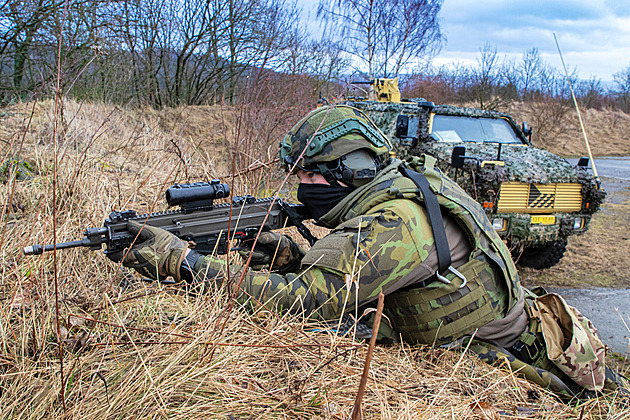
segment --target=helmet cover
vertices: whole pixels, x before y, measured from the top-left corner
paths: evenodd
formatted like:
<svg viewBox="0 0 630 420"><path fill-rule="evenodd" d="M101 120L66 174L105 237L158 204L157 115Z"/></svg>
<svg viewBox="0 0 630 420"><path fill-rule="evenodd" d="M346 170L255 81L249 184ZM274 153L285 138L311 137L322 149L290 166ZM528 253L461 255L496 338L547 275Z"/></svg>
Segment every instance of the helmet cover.
<svg viewBox="0 0 630 420"><path fill-rule="evenodd" d="M281 143L279 155L282 164L286 170L309 169L320 163L334 161L351 152L361 149L370 149L375 157L389 152L391 145L388 140L378 128L361 110L345 105L337 106L324 106L313 111L299 121L289 132Z"/></svg>

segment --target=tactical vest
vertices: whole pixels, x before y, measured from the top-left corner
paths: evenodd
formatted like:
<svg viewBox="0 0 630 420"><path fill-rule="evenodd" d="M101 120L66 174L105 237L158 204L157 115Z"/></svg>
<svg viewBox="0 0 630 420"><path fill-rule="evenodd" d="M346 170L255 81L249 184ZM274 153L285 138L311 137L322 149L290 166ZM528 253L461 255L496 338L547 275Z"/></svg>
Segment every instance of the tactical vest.
<svg viewBox="0 0 630 420"><path fill-rule="evenodd" d="M394 328L407 342L439 345L448 343L467 334L495 319L502 318L516 303L519 296L520 284L517 272L509 251L492 226L480 205L467 194L454 182L441 174L439 169L434 168L435 158L425 156L413 158L407 166L425 176L432 192L436 195L440 207L448 211L466 233L473 248L469 261L457 269L466 279L466 285L460 288L463 281L453 273L445 274L450 284L436 280L424 285L414 285L386 296L385 311ZM406 187L395 192L401 198L410 198L407 190L409 183L399 179L390 188L400 185ZM415 199L423 203L423 196L416 190Z"/></svg>

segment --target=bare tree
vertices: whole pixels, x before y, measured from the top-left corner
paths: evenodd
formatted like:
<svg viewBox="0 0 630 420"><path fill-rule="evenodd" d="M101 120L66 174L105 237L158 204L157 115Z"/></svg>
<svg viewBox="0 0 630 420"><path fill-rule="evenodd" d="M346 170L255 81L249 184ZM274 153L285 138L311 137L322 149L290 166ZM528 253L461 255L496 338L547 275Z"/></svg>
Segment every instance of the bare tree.
<svg viewBox="0 0 630 420"><path fill-rule="evenodd" d="M298 36L299 16L295 0L0 0L0 89L6 99L29 92L55 77L58 57L61 61L62 87L72 95L110 100L120 103L148 104L156 107L206 103L218 100L234 101L246 98L251 86L256 85L261 75L269 78L269 71L282 71L301 62L302 71L326 80L337 75L344 61L334 43L309 41L305 36Z"/></svg>
<svg viewBox="0 0 630 420"><path fill-rule="evenodd" d="M289 45L294 28L298 25L299 15L294 3L289 3L285 0L228 0L228 9L224 23L227 35L226 42L218 51L227 61L227 71L224 78L224 87L227 98L233 100L238 88L238 84L246 73L252 75L255 79L262 73L262 69L271 64L273 68L280 65L277 60L281 58L284 51Z"/></svg>
<svg viewBox="0 0 630 420"><path fill-rule="evenodd" d="M537 48L533 48L526 51L523 55L522 60L518 68L520 71L521 81L521 85L520 87L523 95L527 96L543 70L544 65Z"/></svg>
<svg viewBox="0 0 630 420"><path fill-rule="evenodd" d="M338 80L350 64L348 59L344 57L341 50L337 44L328 40L309 40L305 27L298 27L290 37L287 43L282 64L278 69L284 72L288 75L303 75L319 79L321 85L334 80Z"/></svg>
<svg viewBox="0 0 630 420"><path fill-rule="evenodd" d="M24 81L27 64L35 40L47 20L49 20L52 14L63 5L64 0L35 0L15 1L7 0L2 5L0 9L0 56L8 57L12 64L11 74L12 86L4 86L5 89L11 89L17 96L21 96L25 93Z"/></svg>
<svg viewBox="0 0 630 420"><path fill-rule="evenodd" d="M151 104L158 107L185 104L200 104L220 100L233 101L246 75L251 85L266 66L276 68L282 65L284 52L298 19L294 5L288 4L286 0L189 0L183 3L179 0L125 0L113 36L119 37L125 46L119 54L129 54L128 65L133 66L131 83L138 102Z"/></svg>
<svg viewBox="0 0 630 420"><path fill-rule="evenodd" d="M437 19L443 0L320 0L318 7L317 16L324 21L332 33L339 33L337 39L345 52L351 55L358 64L358 69L370 79L376 76L385 77L397 77L401 70L414 59L427 58L438 52L441 47L443 39Z"/></svg>
<svg viewBox="0 0 630 420"><path fill-rule="evenodd" d="M23 98L29 92L38 90L56 77L58 64L61 64L60 72L63 76L60 81L62 89L67 90L73 88L77 89L79 76L92 73L86 68L100 55L100 46L104 44L103 33L111 18L108 7L109 1L105 0L82 1L78 0L33 0L19 1L7 0L0 8L0 48L2 83L6 98L15 97ZM80 89L90 89L83 85Z"/></svg>
<svg viewBox="0 0 630 420"><path fill-rule="evenodd" d="M605 102L604 97L604 89L601 83L601 80L594 77L592 77L587 80L579 80L574 86L575 94L582 107L589 108L593 108L602 109Z"/></svg>
<svg viewBox="0 0 630 420"><path fill-rule="evenodd" d="M464 99L476 101L481 109L495 109L498 105L496 93L497 89L500 84L499 78L500 68L496 47L486 43L479 51L479 55L477 58L477 66L463 73L467 77L464 82L468 85L461 91L468 97Z"/></svg>
<svg viewBox="0 0 630 420"><path fill-rule="evenodd" d="M57 9L51 14L51 18L45 22L43 31L39 39L42 48L37 47L33 49L32 60L38 63L44 74L53 80L57 74L57 62L61 65L60 72L63 76L60 81L60 85L64 92L73 89L78 96L88 95L91 90L93 68L91 64L101 53L100 48L104 43L103 34L111 19L108 0L94 0L90 1L73 0L64 3L64 7ZM51 49L53 53L54 64L51 63L50 56Z"/></svg>
<svg viewBox="0 0 630 420"><path fill-rule="evenodd" d="M630 112L630 65L619 72L615 73L613 76L614 80L617 85L618 90L616 91L616 95L620 103L622 109L626 112Z"/></svg>

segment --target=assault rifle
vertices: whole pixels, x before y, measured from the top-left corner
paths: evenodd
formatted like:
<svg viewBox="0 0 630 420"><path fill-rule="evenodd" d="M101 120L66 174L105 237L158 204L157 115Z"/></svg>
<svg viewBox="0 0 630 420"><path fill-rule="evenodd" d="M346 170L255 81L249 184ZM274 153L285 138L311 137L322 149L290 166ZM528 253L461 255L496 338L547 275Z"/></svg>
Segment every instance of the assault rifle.
<svg viewBox="0 0 630 420"><path fill-rule="evenodd" d="M215 179L209 182L201 182L186 184L176 184L166 191L166 200L169 206L180 206L179 210L137 215L134 210L116 211L111 213L101 228L87 228L84 239L51 245L33 245L25 247L23 251L24 255L37 255L47 251L77 247L88 247L92 250L98 250L106 243L106 254L119 252L130 246L136 237L127 230L127 221L134 221L167 230L183 240L191 242L191 248L204 255L215 253L224 256L229 250L229 241L233 239L246 240L255 238L260 230L272 230L294 225L311 246L317 240L302 222L308 218L304 206L287 203L279 199L257 199L250 195L233 197L232 204L213 204L214 199L229 197L229 186Z"/></svg>

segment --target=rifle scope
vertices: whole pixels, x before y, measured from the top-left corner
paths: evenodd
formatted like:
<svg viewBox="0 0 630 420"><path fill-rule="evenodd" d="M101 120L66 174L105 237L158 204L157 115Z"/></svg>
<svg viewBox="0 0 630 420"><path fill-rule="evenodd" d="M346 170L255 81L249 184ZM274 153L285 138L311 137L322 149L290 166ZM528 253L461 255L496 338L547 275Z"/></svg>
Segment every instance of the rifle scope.
<svg viewBox="0 0 630 420"><path fill-rule="evenodd" d="M230 192L229 187L226 183L221 183L220 180L215 179L210 182L200 182L185 184L175 184L166 191L166 200L169 206L184 205L188 203L199 202L223 198L228 197Z"/></svg>

